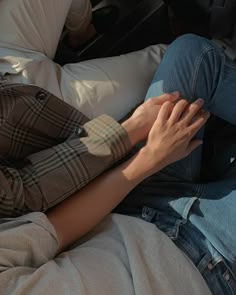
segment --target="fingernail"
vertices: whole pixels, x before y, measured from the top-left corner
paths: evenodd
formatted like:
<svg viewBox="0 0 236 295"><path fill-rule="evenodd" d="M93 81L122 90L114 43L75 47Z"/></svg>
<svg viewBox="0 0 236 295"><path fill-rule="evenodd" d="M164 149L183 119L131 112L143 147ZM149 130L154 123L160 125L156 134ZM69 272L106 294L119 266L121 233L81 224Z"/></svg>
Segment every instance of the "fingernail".
<svg viewBox="0 0 236 295"><path fill-rule="evenodd" d="M204 104L204 99L200 98L196 100L198 101L197 102L201 104Z"/></svg>
<svg viewBox="0 0 236 295"><path fill-rule="evenodd" d="M169 93L173 96L179 96L180 94L180 92L179 91L175 91L171 93Z"/></svg>

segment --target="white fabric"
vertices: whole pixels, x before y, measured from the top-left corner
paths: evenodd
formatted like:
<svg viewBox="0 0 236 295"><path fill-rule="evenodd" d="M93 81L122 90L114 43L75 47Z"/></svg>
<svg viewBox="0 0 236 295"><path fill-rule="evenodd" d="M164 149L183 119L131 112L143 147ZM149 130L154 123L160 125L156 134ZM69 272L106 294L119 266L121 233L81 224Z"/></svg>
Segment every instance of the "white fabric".
<svg viewBox="0 0 236 295"><path fill-rule="evenodd" d="M47 90L75 107L91 118L98 116L105 113L119 120L144 99L146 92L163 54L167 46L153 46L141 51L113 58L92 60L79 63L66 65L62 67L52 61L64 23L68 12L67 25L75 28L81 23L88 23L91 17L89 10L88 0L16 0L0 0L0 74L12 73L6 77L11 81L36 85ZM87 11L88 15L80 11Z"/></svg>
<svg viewBox="0 0 236 295"><path fill-rule="evenodd" d="M44 214L40 213L35 213L18 218L0 222L0 295L38 295L42 294L53 295L98 295L180 295L207 295L211 294L205 282L196 268L174 244L171 240L153 225L136 218L114 214L109 216L92 232L70 250L61 254L53 259L57 249L57 240L56 233Z"/></svg>
<svg viewBox="0 0 236 295"><path fill-rule="evenodd" d="M85 294L118 295L124 294L151 295L191 294L206 295L210 294L205 283L197 270L169 239L152 225L133 218L116 215L111 216L92 233L90 238L72 250L64 253L53 259L57 249L57 238L54 230L44 215L40 213L36 213L29 216L11 220L0 220L0 295L40 294L55 295ZM52 62L60 34L72 2L71 0L0 0L0 72L13 82L31 83L46 89L67 102L73 105L92 118L102 113L108 113L118 120L143 99L146 91L158 64L165 47L153 46L142 51L119 57L85 62L79 64L67 65L63 68Z"/></svg>
<svg viewBox="0 0 236 295"><path fill-rule="evenodd" d="M50 58L53 58L55 53L60 36L66 20L66 26L72 30L81 30L91 22L91 5L89 0L9 0L0 0L0 38L3 43L17 46L19 48L35 50L44 54Z"/></svg>

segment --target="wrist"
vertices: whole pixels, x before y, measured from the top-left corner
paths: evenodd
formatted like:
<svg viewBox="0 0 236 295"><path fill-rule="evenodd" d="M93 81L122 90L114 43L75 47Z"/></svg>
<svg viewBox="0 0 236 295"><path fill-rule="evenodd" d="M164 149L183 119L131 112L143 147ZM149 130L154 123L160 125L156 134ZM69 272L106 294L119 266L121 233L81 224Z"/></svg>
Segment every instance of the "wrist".
<svg viewBox="0 0 236 295"><path fill-rule="evenodd" d="M144 180L147 177L145 169L143 169L142 163L140 160L139 152L130 159L124 163L123 164L123 174L125 177L132 185L134 187Z"/></svg>
<svg viewBox="0 0 236 295"><path fill-rule="evenodd" d="M128 135L132 146L136 145L141 139L139 135L139 130L140 128L137 123L136 125L133 120L130 118L121 124L122 126L126 131Z"/></svg>
<svg viewBox="0 0 236 295"><path fill-rule="evenodd" d="M126 178L132 183L136 186L146 178L159 171L164 167L161 164L157 159L153 159L153 158L150 151L144 147L145 148L140 149L133 157L126 162L124 164L124 168L123 173Z"/></svg>
<svg viewBox="0 0 236 295"><path fill-rule="evenodd" d="M145 176L145 178L150 176L156 173L162 169L163 169L164 166L161 160L161 159L158 158L158 155L154 155L152 151L146 146L145 146L139 150L138 155L138 162L139 160L141 167L142 165L142 171Z"/></svg>

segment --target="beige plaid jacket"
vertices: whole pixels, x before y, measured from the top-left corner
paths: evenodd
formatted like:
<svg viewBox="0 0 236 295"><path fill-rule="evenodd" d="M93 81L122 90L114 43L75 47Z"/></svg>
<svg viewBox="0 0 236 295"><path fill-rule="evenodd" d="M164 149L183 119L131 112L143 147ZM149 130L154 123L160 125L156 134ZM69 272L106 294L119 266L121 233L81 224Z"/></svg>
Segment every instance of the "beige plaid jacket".
<svg viewBox="0 0 236 295"><path fill-rule="evenodd" d="M0 216L16 216L31 211L44 211L71 195L129 152L131 147L126 131L115 121L111 117L104 115L89 121L87 117L55 96L40 88L32 85L16 84L11 84L1 80L0 85Z"/></svg>

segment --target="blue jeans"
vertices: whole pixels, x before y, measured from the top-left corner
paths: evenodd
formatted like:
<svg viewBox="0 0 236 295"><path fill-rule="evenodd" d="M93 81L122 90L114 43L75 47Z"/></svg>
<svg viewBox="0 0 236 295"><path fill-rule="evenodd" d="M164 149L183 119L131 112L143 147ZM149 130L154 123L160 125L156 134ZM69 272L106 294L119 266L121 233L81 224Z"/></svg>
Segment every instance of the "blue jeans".
<svg viewBox="0 0 236 295"><path fill-rule="evenodd" d="M236 164L232 166L230 171L220 180L208 183L202 183L200 177L202 151L200 147L186 158L169 166L147 179L132 191L119 207L118 212L140 217L147 221L155 223L157 227L163 231L174 241L177 246L187 254L194 263L206 281L213 295L231 295L236 294ZM213 114L231 123L236 125L236 63L230 60L224 55L223 51L204 38L188 34L179 38L170 45L155 75L147 94L146 99L167 92L180 91L182 96L190 102L202 97L205 101L205 108ZM204 127L197 136L201 138L204 134Z"/></svg>

